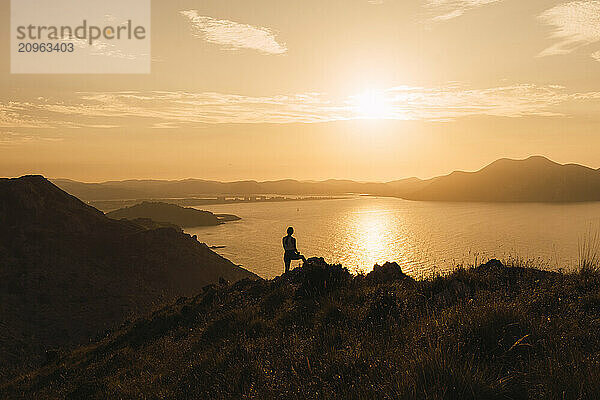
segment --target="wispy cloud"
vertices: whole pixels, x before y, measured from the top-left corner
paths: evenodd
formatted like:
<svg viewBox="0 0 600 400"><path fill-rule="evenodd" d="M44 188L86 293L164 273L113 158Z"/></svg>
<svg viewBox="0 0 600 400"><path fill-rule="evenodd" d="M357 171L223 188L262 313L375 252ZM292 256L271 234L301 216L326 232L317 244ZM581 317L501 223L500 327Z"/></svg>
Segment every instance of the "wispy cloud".
<svg viewBox="0 0 600 400"><path fill-rule="evenodd" d="M564 54L568 54L580 47L600 41L600 1L575 1L570 3L561 4L546 11L538 17L540 21L553 27L551 37L558 41L543 51L538 56L544 56Z"/></svg>
<svg viewBox="0 0 600 400"><path fill-rule="evenodd" d="M318 93L257 97L217 93L155 92L125 92L85 93L73 104L43 104L43 109L50 112L69 115L77 115L88 118L98 117L103 119L128 118L142 119L156 127L168 127L197 124L240 123L307 123L346 119L347 115L344 105L337 105L323 95Z"/></svg>
<svg viewBox="0 0 600 400"><path fill-rule="evenodd" d="M502 1L503 0L427 0L425 7L435 15L431 18L436 21L444 21L459 17L466 13L466 12L479 7Z"/></svg>
<svg viewBox="0 0 600 400"><path fill-rule="evenodd" d="M470 89L458 84L452 84L434 88L399 86L361 96L334 97L321 93L312 93L258 97L231 94L152 91L108 92L79 93L77 99L54 101L50 99L39 99L35 102L0 104L0 125L6 128L45 127L111 128L125 126L143 126L159 128L192 127L200 124L311 123L339 121L366 118L376 118L398 120L449 121L470 116L524 117L531 116L545 117L562 115L561 106L568 102L581 102L600 101L600 92L570 92L564 87L555 85L539 86L531 84L524 84L478 89Z"/></svg>
<svg viewBox="0 0 600 400"><path fill-rule="evenodd" d="M210 43L218 44L229 50L248 49L253 49L265 54L282 54L288 52L285 44L278 42L272 30L268 28L243 24L228 20L219 20L211 17L199 15L197 10L180 11L183 16L188 18L192 26L192 32L194 36L201 38Z"/></svg>
<svg viewBox="0 0 600 400"><path fill-rule="evenodd" d="M397 87L388 90L390 101L394 106L395 117L399 119L420 120L438 120L445 121L467 116L482 115L504 117L547 116L557 116L563 114L556 110L556 106L576 98L580 100L591 99L596 99L600 93L568 93L564 87L554 85L540 86L529 84L525 84L479 89L469 89L457 84L444 87L433 88L413 87Z"/></svg>
<svg viewBox="0 0 600 400"><path fill-rule="evenodd" d="M49 136L44 134L40 134L36 135L29 133L6 131L0 130L0 148L7 147L14 145L24 144L38 142L51 142L62 141L64 138L57 136Z"/></svg>
<svg viewBox="0 0 600 400"><path fill-rule="evenodd" d="M43 117L39 115L37 116L30 115L30 111L35 107L34 103L10 101L5 103L0 103L0 128L11 128L15 127L32 128L49 128L53 126Z"/></svg>
<svg viewBox="0 0 600 400"><path fill-rule="evenodd" d="M4 147L9 145L16 144L27 143L33 139L31 135L26 134L22 134L10 131L4 131L0 130L0 147Z"/></svg>

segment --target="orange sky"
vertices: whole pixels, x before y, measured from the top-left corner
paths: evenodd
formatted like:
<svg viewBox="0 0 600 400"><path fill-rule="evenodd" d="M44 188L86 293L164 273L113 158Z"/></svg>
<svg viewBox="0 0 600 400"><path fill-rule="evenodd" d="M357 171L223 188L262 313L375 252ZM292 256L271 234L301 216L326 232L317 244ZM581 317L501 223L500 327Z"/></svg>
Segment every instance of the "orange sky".
<svg viewBox="0 0 600 400"><path fill-rule="evenodd" d="M333 0L325 1L249 0L152 1L152 74L144 75L10 75L10 58L0 59L0 177L33 173L91 181L132 178L276 179L281 178L315 179L340 178L382 181L411 176L428 177L459 169L474 170L498 158L543 154L559 162L576 162L600 168L600 79L600 2L477 0ZM9 0L0 0L0 53L9 54L10 21Z"/></svg>

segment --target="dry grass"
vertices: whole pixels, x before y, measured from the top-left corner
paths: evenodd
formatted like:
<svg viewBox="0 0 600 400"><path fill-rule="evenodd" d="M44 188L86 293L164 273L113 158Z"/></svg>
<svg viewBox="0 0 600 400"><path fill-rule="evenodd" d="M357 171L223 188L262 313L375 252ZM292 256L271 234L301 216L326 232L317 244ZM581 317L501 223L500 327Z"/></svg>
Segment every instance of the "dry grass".
<svg viewBox="0 0 600 400"><path fill-rule="evenodd" d="M578 267L581 272L598 272L600 269L600 229L595 229L590 228L587 233L580 238L578 245Z"/></svg>
<svg viewBox="0 0 600 400"><path fill-rule="evenodd" d="M475 268L458 270L448 276L422 281L411 280L391 264L365 276L352 276L343 267L320 264L298 269L272 281L243 281L230 286L208 286L196 297L182 300L124 328L103 341L88 346L35 373L0 387L0 398L51 399L160 399L252 399L335 399L503 399L600 399L600 273L559 274L527 268L505 267L497 262Z"/></svg>

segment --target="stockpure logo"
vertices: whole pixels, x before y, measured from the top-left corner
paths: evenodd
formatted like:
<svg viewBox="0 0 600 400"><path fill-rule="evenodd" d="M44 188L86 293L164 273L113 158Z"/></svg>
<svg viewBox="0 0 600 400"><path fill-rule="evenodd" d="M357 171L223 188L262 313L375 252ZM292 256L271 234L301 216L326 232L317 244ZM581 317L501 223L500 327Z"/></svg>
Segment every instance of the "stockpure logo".
<svg viewBox="0 0 600 400"><path fill-rule="evenodd" d="M113 73L140 74L150 73L151 65L150 27L151 21L150 0L105 0L101 1L81 0L11 0L11 72L15 74L42 73L96 73L109 74Z"/></svg>

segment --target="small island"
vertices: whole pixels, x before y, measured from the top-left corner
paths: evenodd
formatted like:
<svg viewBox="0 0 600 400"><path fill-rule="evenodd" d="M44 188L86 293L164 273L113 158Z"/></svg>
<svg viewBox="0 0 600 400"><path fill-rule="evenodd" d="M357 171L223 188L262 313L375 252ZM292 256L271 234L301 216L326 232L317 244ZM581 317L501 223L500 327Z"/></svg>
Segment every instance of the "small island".
<svg viewBox="0 0 600 400"><path fill-rule="evenodd" d="M139 219L149 219L156 222L176 225L184 228L188 227L211 226L219 225L228 222L240 220L241 218L237 216L228 214L214 214L209 211L198 210L193 208L187 208L172 204L161 202L142 202L142 203L112 211L106 214L110 218L119 220L124 219L132 220Z"/></svg>

